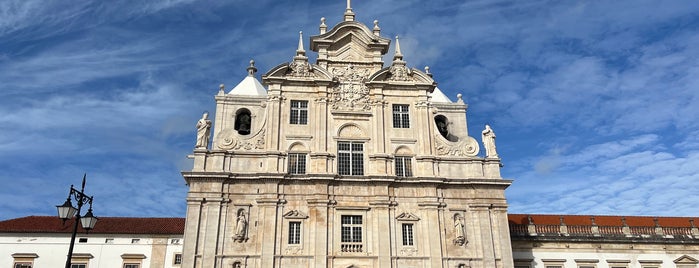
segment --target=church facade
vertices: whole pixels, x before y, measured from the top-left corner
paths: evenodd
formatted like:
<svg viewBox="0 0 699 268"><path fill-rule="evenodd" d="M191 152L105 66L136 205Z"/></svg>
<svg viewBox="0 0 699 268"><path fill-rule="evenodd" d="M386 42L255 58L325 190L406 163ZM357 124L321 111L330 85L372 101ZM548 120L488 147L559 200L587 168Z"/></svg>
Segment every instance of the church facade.
<svg viewBox="0 0 699 268"><path fill-rule="evenodd" d="M276 66L257 79L257 69L251 60L247 76L235 88L227 89L222 84L216 97L216 111L212 122L206 113L199 122L193 169L182 173L189 187L183 251L183 267L514 267L504 191L513 181L501 178L494 131L488 126L477 132L478 141L467 128L466 105L459 94L454 102L439 90L427 67L423 70L408 68L401 52L398 37L393 40L382 36L377 20L371 28L357 21L348 1L343 20L331 29L322 18L318 34L310 37L309 49L317 54L316 63L309 63L301 32L296 55L290 55L291 61ZM392 45L395 51L391 63L381 60Z"/></svg>

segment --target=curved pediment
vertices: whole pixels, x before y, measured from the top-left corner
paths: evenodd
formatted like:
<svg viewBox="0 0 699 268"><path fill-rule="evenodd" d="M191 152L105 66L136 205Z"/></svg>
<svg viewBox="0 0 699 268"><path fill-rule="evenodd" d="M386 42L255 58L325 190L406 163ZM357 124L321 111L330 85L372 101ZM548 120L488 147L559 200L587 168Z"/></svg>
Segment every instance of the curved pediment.
<svg viewBox="0 0 699 268"><path fill-rule="evenodd" d="M436 85L435 81L427 74L415 68L410 68L403 66L397 65L393 65L382 69L369 76L368 83L397 83L406 84L404 83L419 84Z"/></svg>
<svg viewBox="0 0 699 268"><path fill-rule="evenodd" d="M332 80L333 75L329 73L326 69L318 65L314 64L310 64L306 62L299 62L294 61L290 62L286 62L278 65L274 67L263 76L263 81L272 78L303 78L317 80Z"/></svg>
<svg viewBox="0 0 699 268"><path fill-rule="evenodd" d="M374 59L376 55L375 51L379 51L381 55L387 53L389 48L390 39L376 35L365 25L359 22L353 21L345 21L338 24L329 31L320 35L311 37L310 48L314 51L319 52L321 48L325 49L328 56L328 60L349 61L364 61Z"/></svg>

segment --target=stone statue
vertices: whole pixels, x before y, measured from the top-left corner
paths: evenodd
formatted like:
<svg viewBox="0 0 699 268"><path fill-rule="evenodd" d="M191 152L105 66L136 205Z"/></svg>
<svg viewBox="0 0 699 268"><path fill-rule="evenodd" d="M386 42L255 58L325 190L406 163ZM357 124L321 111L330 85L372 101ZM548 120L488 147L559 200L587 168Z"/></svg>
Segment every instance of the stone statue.
<svg viewBox="0 0 699 268"><path fill-rule="evenodd" d="M485 128L482 132L482 141L484 146L485 152L485 156L491 158L497 158L498 156L496 149L495 140L496 136L494 132L490 127L490 126L486 124Z"/></svg>
<svg viewBox="0 0 699 268"><path fill-rule="evenodd" d="M455 245L457 245L461 246L465 244L466 240L464 232L464 225L462 216L460 214L456 213L455 215L454 213L454 230L455 238L453 241Z"/></svg>
<svg viewBox="0 0 699 268"><path fill-rule="evenodd" d="M197 130L197 138L195 148L202 148L206 149L208 146L209 141L211 124L212 124L210 120L208 120L208 113L207 112L203 113L202 118L198 121L196 126Z"/></svg>
<svg viewBox="0 0 699 268"><path fill-rule="evenodd" d="M236 226L235 231L234 240L238 242L242 242L245 241L246 237L246 228L248 223L247 219L245 215L245 211L241 209L240 211L239 209L238 215L236 221Z"/></svg>

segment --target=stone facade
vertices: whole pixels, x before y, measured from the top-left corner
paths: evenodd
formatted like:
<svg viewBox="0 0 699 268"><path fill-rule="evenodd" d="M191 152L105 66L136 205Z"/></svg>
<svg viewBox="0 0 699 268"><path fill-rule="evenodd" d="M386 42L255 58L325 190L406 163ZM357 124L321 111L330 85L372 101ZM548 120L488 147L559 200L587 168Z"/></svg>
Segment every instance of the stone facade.
<svg viewBox="0 0 699 268"><path fill-rule="evenodd" d="M500 160L495 152L494 137L490 128L482 136L489 139L487 156L479 156L480 144L468 134L466 116L467 106L459 96L454 103L441 93L427 68L423 71L406 66L397 37L392 62L385 64L381 57L388 52L391 40L381 36L377 20L371 28L355 20L349 2L342 21L329 30L322 18L319 34L310 38L310 49L318 54L316 64L309 63L301 35L296 53L290 62L278 65L262 76L262 85L256 78L256 69L252 60L246 78L228 93L223 85L215 97L216 109L210 146L201 146L201 138L193 153L194 167L183 175L189 187L182 267L513 267L504 191L512 182L500 177Z"/></svg>

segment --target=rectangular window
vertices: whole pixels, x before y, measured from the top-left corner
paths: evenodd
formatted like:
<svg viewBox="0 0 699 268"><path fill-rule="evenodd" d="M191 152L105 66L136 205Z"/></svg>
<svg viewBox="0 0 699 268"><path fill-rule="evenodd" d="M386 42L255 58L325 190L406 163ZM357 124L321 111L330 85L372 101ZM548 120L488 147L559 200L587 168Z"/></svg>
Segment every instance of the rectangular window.
<svg viewBox="0 0 699 268"><path fill-rule="evenodd" d="M79 238L78 242L81 243L86 243L88 242L88 238Z"/></svg>
<svg viewBox="0 0 699 268"><path fill-rule="evenodd" d="M140 264L132 263L125 263L123 267L124 268L140 268Z"/></svg>
<svg viewBox="0 0 699 268"><path fill-rule="evenodd" d="M403 245L406 246L413 246L414 242L413 237L414 239L413 230L413 224L403 223L402 225L402 229Z"/></svg>
<svg viewBox="0 0 699 268"><path fill-rule="evenodd" d="M296 221L294 222L289 222L289 231L288 244L300 244L301 232L301 222Z"/></svg>
<svg viewBox="0 0 699 268"><path fill-rule="evenodd" d="M87 266L87 264L83 263L73 264L72 262L70 267L73 268L86 268Z"/></svg>
<svg viewBox="0 0 699 268"><path fill-rule="evenodd" d="M396 128L408 128L410 127L409 120L409 109L408 111L409 105L395 104L392 107L393 115L393 127Z"/></svg>
<svg viewBox="0 0 699 268"><path fill-rule="evenodd" d="M341 215L341 252L363 252L362 243L362 216L354 215Z"/></svg>
<svg viewBox="0 0 699 268"><path fill-rule="evenodd" d="M182 254L178 253L174 255L174 262L172 263L177 264L182 264Z"/></svg>
<svg viewBox="0 0 699 268"><path fill-rule="evenodd" d="M363 143L359 142L338 142L338 173L341 175L363 175Z"/></svg>
<svg viewBox="0 0 699 268"><path fill-rule="evenodd" d="M397 176L404 177L412 177L412 170L411 163L412 157L398 156L396 157L395 158L395 171Z"/></svg>
<svg viewBox="0 0 699 268"><path fill-rule="evenodd" d="M14 264L14 268L32 268L32 263L30 262L17 262Z"/></svg>
<svg viewBox="0 0 699 268"><path fill-rule="evenodd" d="M136 244L140 243L140 239L132 239L131 242L132 244Z"/></svg>
<svg viewBox="0 0 699 268"><path fill-rule="evenodd" d="M306 172L306 154L304 153L289 153L288 156L289 161L288 162L288 173L291 174L305 174Z"/></svg>
<svg viewBox="0 0 699 268"><path fill-rule="evenodd" d="M308 101L291 100L290 102L291 106L290 115L290 124L297 124L306 125L308 120L307 121L308 113Z"/></svg>

